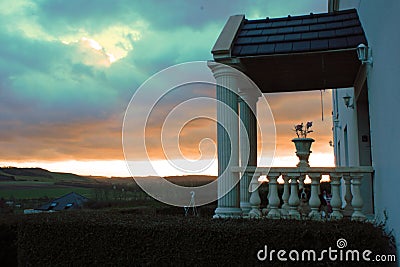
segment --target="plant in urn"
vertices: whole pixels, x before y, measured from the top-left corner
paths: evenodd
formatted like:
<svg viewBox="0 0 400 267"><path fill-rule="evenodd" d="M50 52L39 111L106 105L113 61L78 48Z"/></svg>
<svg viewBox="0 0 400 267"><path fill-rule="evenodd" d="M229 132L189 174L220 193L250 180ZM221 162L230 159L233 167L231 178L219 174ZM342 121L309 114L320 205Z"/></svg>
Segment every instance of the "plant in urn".
<svg viewBox="0 0 400 267"><path fill-rule="evenodd" d="M310 149L312 144L315 140L311 138L307 138L307 135L312 132L314 131L310 129L312 126L312 122L307 122L306 126L304 127L303 123L296 125L295 126L294 131L296 132L297 138L292 139L292 142L294 142L296 149L296 154L300 161L297 165L297 167L310 167L309 162L308 160L311 152Z"/></svg>

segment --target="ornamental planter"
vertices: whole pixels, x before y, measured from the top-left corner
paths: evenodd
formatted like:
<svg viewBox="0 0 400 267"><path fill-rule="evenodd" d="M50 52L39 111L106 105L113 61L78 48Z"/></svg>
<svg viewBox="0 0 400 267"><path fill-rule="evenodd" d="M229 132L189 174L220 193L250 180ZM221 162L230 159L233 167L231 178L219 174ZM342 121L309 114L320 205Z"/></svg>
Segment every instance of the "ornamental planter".
<svg viewBox="0 0 400 267"><path fill-rule="evenodd" d="M291 141L294 142L296 149L296 154L300 161L297 165L297 167L310 167L309 162L308 160L311 152L310 149L312 144L315 140L311 138L295 138Z"/></svg>

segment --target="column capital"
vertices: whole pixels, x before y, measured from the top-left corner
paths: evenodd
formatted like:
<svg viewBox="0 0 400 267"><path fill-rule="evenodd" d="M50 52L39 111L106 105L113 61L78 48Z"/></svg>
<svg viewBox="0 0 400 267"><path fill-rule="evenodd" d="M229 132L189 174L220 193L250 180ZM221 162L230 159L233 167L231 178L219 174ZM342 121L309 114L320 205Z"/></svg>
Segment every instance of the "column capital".
<svg viewBox="0 0 400 267"><path fill-rule="evenodd" d="M260 96L256 90L243 90L240 86L239 88L239 92L240 100L238 101L244 101L249 104L251 105L252 104L257 103L258 99L261 95ZM250 92L251 91L253 92Z"/></svg>
<svg viewBox="0 0 400 267"><path fill-rule="evenodd" d="M214 77L217 78L223 76L243 77L245 77L244 76L241 71L238 70L228 65L222 64L223 63L218 63L214 61L209 61L208 60L207 65L213 73Z"/></svg>

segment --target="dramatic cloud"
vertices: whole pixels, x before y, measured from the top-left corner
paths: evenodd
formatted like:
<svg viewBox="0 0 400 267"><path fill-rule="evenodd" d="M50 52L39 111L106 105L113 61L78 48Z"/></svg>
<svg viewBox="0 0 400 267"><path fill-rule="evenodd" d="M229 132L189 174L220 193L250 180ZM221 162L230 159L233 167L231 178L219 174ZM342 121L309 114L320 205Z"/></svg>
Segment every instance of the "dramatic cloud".
<svg viewBox="0 0 400 267"><path fill-rule="evenodd" d="M228 17L235 14L245 14L249 18L273 17L326 11L326 1L315 0L301 1L296 0L284 1L213 1L209 0L187 1L122 1L94 0L87 1L75 0L68 1L54 0L14 0L0 2L0 158L7 162L82 160L122 160L121 130L124 111L133 93L149 77L164 68L175 64L193 60L208 60L212 58L210 51ZM303 103L307 102L307 106L295 104L300 98L289 95L268 95L277 122L278 138L278 150L292 151L290 140L292 136L291 128L293 123L309 120L317 121L319 114L319 93L301 95ZM195 158L199 153L198 141L206 135L214 140L215 129L210 121L200 120L189 123L182 132L180 143L182 153L186 156ZM314 123L320 144L315 144L315 150L326 151L330 148L324 143L329 140L328 123L328 119L324 124ZM152 156L157 157L161 152L155 145ZM153 130L154 140L148 140L157 144L157 131ZM325 93L325 104L330 103L329 93ZM325 118L329 117L329 106L325 106ZM167 99L163 108L167 109L172 102Z"/></svg>

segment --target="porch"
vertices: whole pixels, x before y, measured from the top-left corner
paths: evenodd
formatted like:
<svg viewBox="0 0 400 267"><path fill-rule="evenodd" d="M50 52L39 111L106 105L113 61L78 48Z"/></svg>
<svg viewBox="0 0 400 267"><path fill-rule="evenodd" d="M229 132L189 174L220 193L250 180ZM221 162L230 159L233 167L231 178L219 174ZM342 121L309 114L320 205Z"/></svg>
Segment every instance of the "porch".
<svg viewBox="0 0 400 267"><path fill-rule="evenodd" d="M364 187L372 188L373 166L317 167L304 166L298 167L262 167L258 165L257 150L257 134L258 128L256 106L263 93L289 92L354 87L356 91L362 90L366 77L366 70L364 58L360 57L359 47L366 47L367 41L356 10L347 10L338 12L272 19L247 20L242 14L230 17L220 35L212 50L214 61L208 63L217 81L217 115L219 124L217 130L218 156L218 204L214 218L237 217L245 217L256 218L265 216L272 219L289 218L297 219L308 218L319 220L323 219L321 211L321 176L328 176L332 196L329 202L333 212L328 212L325 217L334 220L348 217L354 220L366 220L366 210L370 216L373 212L373 197ZM259 176L265 176L268 181L268 206L265 210L260 209ZM308 197L304 198L306 178L311 180L311 187ZM278 177L283 185L283 192L278 194ZM368 208L363 207L364 202L368 202ZM240 77L244 73L246 78Z"/></svg>

